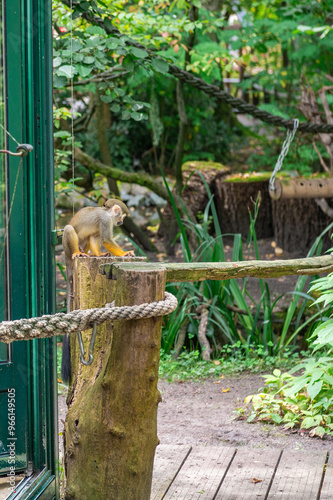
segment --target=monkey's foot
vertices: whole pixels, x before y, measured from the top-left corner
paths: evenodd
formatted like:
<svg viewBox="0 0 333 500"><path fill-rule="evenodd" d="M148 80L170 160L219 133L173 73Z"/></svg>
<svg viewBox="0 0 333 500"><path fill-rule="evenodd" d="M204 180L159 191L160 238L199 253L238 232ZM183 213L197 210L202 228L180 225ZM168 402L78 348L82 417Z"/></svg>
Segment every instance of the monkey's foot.
<svg viewBox="0 0 333 500"><path fill-rule="evenodd" d="M72 259L73 259L77 256L89 256L88 254L80 251L76 252L75 251L72 255Z"/></svg>
<svg viewBox="0 0 333 500"><path fill-rule="evenodd" d="M129 251L127 252L122 256L127 257L135 257L135 255L134 251Z"/></svg>
<svg viewBox="0 0 333 500"><path fill-rule="evenodd" d="M134 251L127 251L129 252L124 252L122 256L121 254L121 257L135 257ZM107 253L103 253L99 256L108 257L112 257L115 255L110 252L105 252ZM118 256L120 256L119 254Z"/></svg>

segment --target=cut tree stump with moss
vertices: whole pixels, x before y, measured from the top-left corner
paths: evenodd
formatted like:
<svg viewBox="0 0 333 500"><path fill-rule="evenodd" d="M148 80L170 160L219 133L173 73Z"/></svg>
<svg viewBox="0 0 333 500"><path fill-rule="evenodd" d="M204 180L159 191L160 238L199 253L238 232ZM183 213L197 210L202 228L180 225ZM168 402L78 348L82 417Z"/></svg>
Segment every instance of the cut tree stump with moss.
<svg viewBox="0 0 333 500"><path fill-rule="evenodd" d="M315 240L321 233L333 220L325 214L317 204L314 199L281 199L276 201L272 200L274 235L277 245L287 252L296 252L300 254L305 254L311 247ZM332 248L333 244L331 239L332 229L323 238L323 251ZM333 199L327 199L328 204L333 207Z"/></svg>
<svg viewBox="0 0 333 500"><path fill-rule="evenodd" d="M258 239L271 237L274 235L272 213L272 205L268 190L268 185L271 173L263 172L262 173L242 174L236 174L230 175L216 181L216 191L217 195L215 200L222 233L228 234L240 233L242 236L247 237L250 225L249 210L253 213L255 202L260 192L261 198L261 202L257 220L255 225L256 233Z"/></svg>
<svg viewBox="0 0 333 500"><path fill-rule="evenodd" d="M209 199L207 191L202 178L203 177L214 195L217 180L223 178L230 172L230 168L219 163L208 161L190 161L182 164L183 185L185 186L182 193L182 198L186 205L191 211L194 217L198 219L198 214L204 212ZM168 255L172 254L172 249L169 244L173 242L178 231L178 226L170 203L169 201L163 210L163 219L161 222L158 234L165 239Z"/></svg>
<svg viewBox="0 0 333 500"><path fill-rule="evenodd" d="M66 482L66 500L149 500L150 495L155 448L158 443L157 432L157 407L161 397L157 388L162 317L136 320L107 322L98 327L93 363L87 367L80 363L76 338L72 339L72 364L74 373L69 390L67 414L64 437ZM100 273L100 265L116 261L121 262L122 258L100 257L75 257L74 262L74 276L73 283L74 307L83 309L102 306L115 300L115 306L132 305L161 300L164 296L166 271L151 267L147 270L120 270L110 279ZM87 353L91 332L87 331L82 334Z"/></svg>

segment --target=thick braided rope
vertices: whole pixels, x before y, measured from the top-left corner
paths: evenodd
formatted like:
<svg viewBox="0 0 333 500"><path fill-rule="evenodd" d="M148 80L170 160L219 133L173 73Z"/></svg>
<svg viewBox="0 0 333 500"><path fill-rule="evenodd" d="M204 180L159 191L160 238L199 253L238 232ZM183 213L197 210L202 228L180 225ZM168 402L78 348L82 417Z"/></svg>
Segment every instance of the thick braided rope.
<svg viewBox="0 0 333 500"><path fill-rule="evenodd" d="M294 121L283 119L282 117L270 114L266 111L258 109L255 105L246 102L233 96L227 92L222 90L218 87L207 83L203 80L184 70L170 63L168 72L177 78L191 86L197 88L205 93L234 107L240 113L246 113L264 122L277 127L282 127L293 130L294 125ZM104 29L108 34L112 34L119 37L123 36L118 29L110 24L106 25L102 18L96 16L90 11L86 11L81 14L86 20ZM333 133L333 125L329 124L318 124L303 122L299 124L298 130L302 132L308 132L313 134L320 133ZM147 51L151 58L162 59L141 44L131 40L127 40L125 45L130 45ZM61 0L65 5L70 6L70 0ZM74 6L79 4L77 2L73 2Z"/></svg>
<svg viewBox="0 0 333 500"><path fill-rule="evenodd" d="M128 306L114 307L113 303L106 307L83 310L75 310L68 313L59 313L52 315L45 315L40 317L10 321L5 321L0 324L0 342L9 343L18 340L29 340L35 338L40 338L51 337L55 335L62 335L84 330L92 327L94 323L99 325L108 320L124 320L148 318L165 315L170 313L175 310L178 304L176 297L165 291L165 299L159 302L145 303L140 305Z"/></svg>
<svg viewBox="0 0 333 500"><path fill-rule="evenodd" d="M245 113L257 118L266 123L276 126L280 126L292 130L294 127L294 120L287 120L259 109L255 106L231 95L227 92L222 90L218 87L207 83L203 80L186 71L179 68L175 65L169 65L169 73L173 74L175 77L183 81L189 85L199 89L205 93L236 108L239 113ZM318 124L302 122L298 125L298 130L303 132L318 133L333 133L333 125L327 124Z"/></svg>

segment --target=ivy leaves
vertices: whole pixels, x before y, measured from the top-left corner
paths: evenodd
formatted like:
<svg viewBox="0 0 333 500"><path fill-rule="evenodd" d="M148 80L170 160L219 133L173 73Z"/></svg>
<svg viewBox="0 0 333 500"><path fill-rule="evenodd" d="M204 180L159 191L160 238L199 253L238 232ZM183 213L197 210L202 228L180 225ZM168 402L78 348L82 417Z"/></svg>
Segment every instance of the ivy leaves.
<svg viewBox="0 0 333 500"><path fill-rule="evenodd" d="M126 95L124 90L120 88L114 86L113 88L107 90L105 95L100 96L102 101L111 104L110 107L111 111L115 113L121 113L121 118L124 120L133 119L136 121L147 120L148 118L147 114L144 113L144 108L149 108L151 107L149 103L134 100L130 95Z"/></svg>

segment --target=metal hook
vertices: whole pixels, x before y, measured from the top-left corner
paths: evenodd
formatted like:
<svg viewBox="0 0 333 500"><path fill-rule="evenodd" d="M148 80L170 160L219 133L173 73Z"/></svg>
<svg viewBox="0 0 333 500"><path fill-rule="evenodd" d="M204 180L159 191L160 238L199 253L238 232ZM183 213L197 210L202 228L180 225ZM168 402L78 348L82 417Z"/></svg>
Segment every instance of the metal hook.
<svg viewBox="0 0 333 500"><path fill-rule="evenodd" d="M26 156L33 150L33 146L29 144L19 144L16 149L16 153L12 152L8 150L0 150L0 153L3 153L8 154L12 156L17 156L24 157Z"/></svg>
<svg viewBox="0 0 333 500"><path fill-rule="evenodd" d="M95 342L97 331L97 324L95 323L94 322L93 327L92 334L89 346L88 357L89 355L88 361L85 360L85 351L81 332L77 332L78 342L79 342L80 356L80 360L82 364L87 365L91 365L93 361L94 357L93 358L93 353Z"/></svg>

